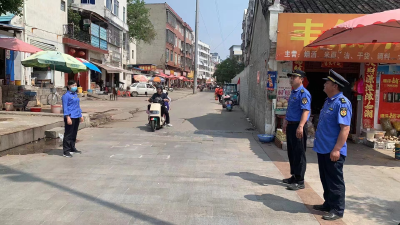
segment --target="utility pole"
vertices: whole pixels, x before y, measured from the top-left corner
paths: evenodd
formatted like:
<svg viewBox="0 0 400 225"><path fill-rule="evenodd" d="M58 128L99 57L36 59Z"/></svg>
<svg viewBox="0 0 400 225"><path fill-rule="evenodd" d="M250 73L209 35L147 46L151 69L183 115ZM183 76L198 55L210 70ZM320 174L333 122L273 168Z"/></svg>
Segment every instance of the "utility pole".
<svg viewBox="0 0 400 225"><path fill-rule="evenodd" d="M199 0L196 0L196 10L195 27L195 70L194 77L193 94L195 94L197 89L197 85L198 69L198 35L198 31L199 13Z"/></svg>

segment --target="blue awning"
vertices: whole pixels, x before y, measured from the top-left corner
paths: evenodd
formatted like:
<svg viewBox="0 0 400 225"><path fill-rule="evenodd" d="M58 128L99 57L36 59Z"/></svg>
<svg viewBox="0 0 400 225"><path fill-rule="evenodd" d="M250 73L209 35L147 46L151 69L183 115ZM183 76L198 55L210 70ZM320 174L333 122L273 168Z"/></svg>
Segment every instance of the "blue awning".
<svg viewBox="0 0 400 225"><path fill-rule="evenodd" d="M10 13L5 13L7 14L1 14L0 17L0 22L2 23L6 22L8 23L10 22L12 18L14 18L15 15Z"/></svg>

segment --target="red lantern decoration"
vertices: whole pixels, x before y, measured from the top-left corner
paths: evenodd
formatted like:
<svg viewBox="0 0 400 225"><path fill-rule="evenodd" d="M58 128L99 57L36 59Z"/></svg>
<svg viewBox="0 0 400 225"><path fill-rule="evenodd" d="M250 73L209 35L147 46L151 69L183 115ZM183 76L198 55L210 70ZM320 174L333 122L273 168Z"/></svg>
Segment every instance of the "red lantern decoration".
<svg viewBox="0 0 400 225"><path fill-rule="evenodd" d="M79 54L81 57L85 56L85 52L84 51L80 51Z"/></svg>
<svg viewBox="0 0 400 225"><path fill-rule="evenodd" d="M76 52L75 49L71 49L69 50L70 54L74 54Z"/></svg>

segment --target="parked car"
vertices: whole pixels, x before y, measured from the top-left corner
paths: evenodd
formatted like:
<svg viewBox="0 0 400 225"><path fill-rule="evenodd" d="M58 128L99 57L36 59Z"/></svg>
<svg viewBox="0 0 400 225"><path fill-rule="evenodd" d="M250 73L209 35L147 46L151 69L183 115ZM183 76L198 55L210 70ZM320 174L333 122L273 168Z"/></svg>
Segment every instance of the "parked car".
<svg viewBox="0 0 400 225"><path fill-rule="evenodd" d="M153 95L155 92L156 94L156 86L155 88L152 84L144 83L135 83L130 86L131 95L132 97L136 97L140 95Z"/></svg>

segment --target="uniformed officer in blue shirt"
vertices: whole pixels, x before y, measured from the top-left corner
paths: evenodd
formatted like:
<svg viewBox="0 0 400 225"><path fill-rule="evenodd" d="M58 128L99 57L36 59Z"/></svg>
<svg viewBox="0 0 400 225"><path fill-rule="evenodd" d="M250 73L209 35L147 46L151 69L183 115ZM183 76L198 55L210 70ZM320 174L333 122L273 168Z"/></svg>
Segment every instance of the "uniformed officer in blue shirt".
<svg viewBox="0 0 400 225"><path fill-rule="evenodd" d="M347 146L346 142L349 133L352 114L352 106L349 100L343 94L341 90L350 83L340 75L331 69L324 85L324 91L328 96L320 113L319 122L317 128L314 144L314 149L317 153L320 176L324 191L324 198L325 202L321 205L315 205L313 208L320 211L329 212L322 218L326 220L335 220L343 217L345 206L345 185L343 177L343 166L347 153Z"/></svg>
<svg viewBox="0 0 400 225"><path fill-rule="evenodd" d="M304 177L306 169L306 154L305 156L307 139L306 130L307 130L306 123L310 117L311 103L311 96L308 90L304 88L302 82L306 76L304 71L296 70L288 74L290 78L290 82L293 89L289 98L286 116L284 123L283 129L287 136L287 149L290 166L291 177L283 180L283 182L289 184L287 188L290 190L295 190L304 189Z"/></svg>
<svg viewBox="0 0 400 225"><path fill-rule="evenodd" d="M73 80L68 82L68 91L64 94L62 98L65 129L64 137L63 142L63 152L64 157L71 158L73 153L82 153L77 150L75 146L77 134L79 126L79 123L84 121L82 114L82 111L80 107L80 100L77 94L77 83Z"/></svg>

